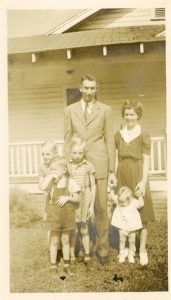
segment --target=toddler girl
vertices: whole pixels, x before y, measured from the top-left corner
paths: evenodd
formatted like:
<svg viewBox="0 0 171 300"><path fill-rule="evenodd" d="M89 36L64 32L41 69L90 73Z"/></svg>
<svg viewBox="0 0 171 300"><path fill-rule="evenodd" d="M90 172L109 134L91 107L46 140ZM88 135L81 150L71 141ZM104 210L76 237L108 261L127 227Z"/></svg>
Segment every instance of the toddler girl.
<svg viewBox="0 0 171 300"><path fill-rule="evenodd" d="M119 229L120 242L119 263L121 263L125 262L125 259L128 255L128 260L130 263L134 263L135 261L134 259L136 247L135 249L135 243L136 231L142 228L142 224L139 212L138 211L144 204L143 198L141 196L137 199L133 198L131 190L128 187L124 186L119 189L118 194L117 196L112 189L110 192L110 195L112 200L113 200L116 205L116 207L113 213L111 224ZM125 246L125 245L127 237L128 237L129 247L128 252L126 247Z"/></svg>

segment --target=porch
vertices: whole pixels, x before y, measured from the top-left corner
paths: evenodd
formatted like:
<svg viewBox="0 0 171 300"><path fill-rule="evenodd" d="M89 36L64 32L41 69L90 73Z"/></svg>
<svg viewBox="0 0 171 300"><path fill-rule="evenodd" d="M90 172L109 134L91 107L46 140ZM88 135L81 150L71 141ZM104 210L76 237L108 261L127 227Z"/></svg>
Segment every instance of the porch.
<svg viewBox="0 0 171 300"><path fill-rule="evenodd" d="M42 162L41 154L41 147L42 141L35 142L13 143L10 143L9 148L9 173L10 183L19 185L24 184L28 186L32 185L36 183L36 187L37 185L39 172L39 167ZM151 141L150 174L150 181L152 190L156 191L161 189L161 185L164 185L162 190L166 190L165 184L166 180L166 140L164 136L159 137L151 137ZM60 140L56 141L59 155L62 155L64 142ZM36 188L37 192L41 192L38 190L37 186ZM160 187L158 183L158 182L160 182Z"/></svg>

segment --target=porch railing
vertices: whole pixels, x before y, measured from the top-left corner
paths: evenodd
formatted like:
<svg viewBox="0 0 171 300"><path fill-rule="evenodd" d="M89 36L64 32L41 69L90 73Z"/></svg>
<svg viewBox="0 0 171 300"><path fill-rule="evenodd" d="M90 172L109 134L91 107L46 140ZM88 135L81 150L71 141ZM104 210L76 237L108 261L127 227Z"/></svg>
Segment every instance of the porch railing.
<svg viewBox="0 0 171 300"><path fill-rule="evenodd" d="M9 174L10 178L37 178L39 174L39 167L42 161L41 154L40 156L41 151L41 147L42 141L37 141L39 142L11 143L9 146ZM161 175L166 175L166 146L165 137L151 137L151 161L150 174ZM57 141L59 155L62 155L63 149L63 141Z"/></svg>

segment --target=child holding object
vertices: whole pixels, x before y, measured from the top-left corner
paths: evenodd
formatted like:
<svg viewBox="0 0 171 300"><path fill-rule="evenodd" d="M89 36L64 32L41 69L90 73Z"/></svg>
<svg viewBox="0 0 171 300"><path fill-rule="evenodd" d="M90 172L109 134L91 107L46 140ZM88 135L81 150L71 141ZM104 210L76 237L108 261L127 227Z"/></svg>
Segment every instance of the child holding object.
<svg viewBox="0 0 171 300"><path fill-rule="evenodd" d="M70 245L69 240L70 232L75 229L75 207L79 201L79 197L80 187L69 177L67 169L67 164L64 158L57 159L57 160L52 162L50 166L51 171L45 176L40 185L40 188L43 190L49 191L48 195L47 210L47 225L50 232L50 271L57 272L57 266L56 262L57 258L57 250L61 240L61 234L62 236L62 247L64 262L64 271L69 274L70 272L70 266L69 262L70 256Z"/></svg>
<svg viewBox="0 0 171 300"><path fill-rule="evenodd" d="M144 201L142 197L138 197L138 200L132 196L132 191L128 187L124 186L119 189L117 196L112 189L110 195L112 199L116 205L116 207L113 213L111 224L119 229L119 233L120 241L119 246L120 250L119 255L119 263L124 263L126 258L128 255L128 263L134 263L135 261L134 259L136 247L135 246L136 231L142 228L142 224L140 215L138 211L144 205ZM125 249L126 240L128 237L129 246L128 251L126 247Z"/></svg>

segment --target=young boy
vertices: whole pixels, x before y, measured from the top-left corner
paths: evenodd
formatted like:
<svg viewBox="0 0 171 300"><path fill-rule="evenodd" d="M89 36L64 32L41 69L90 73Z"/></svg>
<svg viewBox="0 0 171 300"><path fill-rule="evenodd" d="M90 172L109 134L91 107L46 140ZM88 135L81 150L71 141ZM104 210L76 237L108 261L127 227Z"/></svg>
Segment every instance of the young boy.
<svg viewBox="0 0 171 300"><path fill-rule="evenodd" d="M40 167L39 176L39 185L41 185L41 183L44 178L48 173L50 169L50 165L52 161L58 157L57 152L57 147L55 142L53 141L45 141L41 146L41 154L43 159L43 163ZM47 193L45 193L44 196L44 211L43 220L46 221L47 215L46 211L47 201Z"/></svg>
<svg viewBox="0 0 171 300"><path fill-rule="evenodd" d="M81 196L80 200L79 207L76 211L75 215L76 225L77 223L78 236L82 236L81 237L84 253L84 263L88 266L90 259L90 244L88 228L88 218L94 219L94 206L96 189L95 182L95 170L93 165L85 159L85 143L78 137L74 137L71 142L71 146L72 158L68 164L68 170L71 178L75 180L79 185L81 189ZM71 234L71 260L75 261L74 249L75 251L76 237L73 231Z"/></svg>
<svg viewBox="0 0 171 300"><path fill-rule="evenodd" d="M70 254L70 247L69 240L70 232L75 229L75 206L79 201L79 197L80 187L68 176L66 159L62 158L58 158L57 160L52 162L50 166L50 171L44 178L41 182L40 187L43 190L49 191L48 195L47 208L47 222L48 228L51 232L50 237L50 270L57 273L57 266L56 262L57 258L57 253L58 245L60 244L61 236L62 234L62 246L64 262L64 271L69 274L70 270L69 262Z"/></svg>

